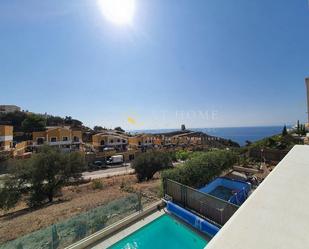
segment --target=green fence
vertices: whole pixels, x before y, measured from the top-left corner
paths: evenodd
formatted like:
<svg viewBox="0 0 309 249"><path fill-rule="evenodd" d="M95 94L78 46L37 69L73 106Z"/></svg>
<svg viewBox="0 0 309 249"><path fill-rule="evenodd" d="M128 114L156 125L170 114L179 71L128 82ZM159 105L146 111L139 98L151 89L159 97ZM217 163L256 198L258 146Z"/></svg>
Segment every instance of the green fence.
<svg viewBox="0 0 309 249"><path fill-rule="evenodd" d="M205 193L199 191L190 187L168 179L164 179L164 195L172 199L173 202L198 214L222 226L224 225L237 210L238 206Z"/></svg>
<svg viewBox="0 0 309 249"><path fill-rule="evenodd" d="M140 195L136 194L131 194L131 195L111 202L105 205L96 208L84 213L80 214L62 222L53 225L41 230L37 231L1 245L0 244L0 249L57 249L66 247L77 241L98 231L111 224L120 220L133 213L142 209L142 200Z"/></svg>

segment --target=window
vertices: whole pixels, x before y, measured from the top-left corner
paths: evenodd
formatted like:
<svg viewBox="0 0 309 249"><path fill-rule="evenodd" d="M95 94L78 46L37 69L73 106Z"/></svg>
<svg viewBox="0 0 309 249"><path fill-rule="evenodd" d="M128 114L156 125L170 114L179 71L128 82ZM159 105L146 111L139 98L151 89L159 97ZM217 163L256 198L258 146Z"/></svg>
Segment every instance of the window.
<svg viewBox="0 0 309 249"><path fill-rule="evenodd" d="M63 137L63 141L68 141L68 137Z"/></svg>
<svg viewBox="0 0 309 249"><path fill-rule="evenodd" d="M55 137L51 137L50 140L50 142L57 142L57 138Z"/></svg>
<svg viewBox="0 0 309 249"><path fill-rule="evenodd" d="M112 138L110 141L110 143L113 143L114 142Z"/></svg>
<svg viewBox="0 0 309 249"><path fill-rule="evenodd" d="M120 143L120 139L117 139L117 142Z"/></svg>
<svg viewBox="0 0 309 249"><path fill-rule="evenodd" d="M79 142L79 137L75 136L73 138L74 143L75 142Z"/></svg>
<svg viewBox="0 0 309 249"><path fill-rule="evenodd" d="M125 141L123 138L122 143L126 143L126 139Z"/></svg>
<svg viewBox="0 0 309 249"><path fill-rule="evenodd" d="M40 145L44 143L44 139L42 138L37 138L37 144Z"/></svg>
<svg viewBox="0 0 309 249"><path fill-rule="evenodd" d="M100 143L102 147L103 146L105 145L105 141L103 140L102 139Z"/></svg>

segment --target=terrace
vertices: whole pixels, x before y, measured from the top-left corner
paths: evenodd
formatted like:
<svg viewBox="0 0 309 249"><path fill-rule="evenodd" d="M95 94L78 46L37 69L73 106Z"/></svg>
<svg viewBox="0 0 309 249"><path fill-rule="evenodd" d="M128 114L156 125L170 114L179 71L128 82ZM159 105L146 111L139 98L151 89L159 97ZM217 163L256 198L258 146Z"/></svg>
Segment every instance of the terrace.
<svg viewBox="0 0 309 249"><path fill-rule="evenodd" d="M167 211L174 221L185 226L198 235L197 244L187 245L183 248L202 248L200 242L209 249L225 249L235 248L239 249L256 248L304 248L309 242L306 232L308 228L309 213L307 209L308 201L303 197L309 195L309 188L307 188L307 176L309 172L309 146L295 146L292 150L278 165L269 176L257 189L243 205L239 207L230 202L232 195L221 201L213 191L221 185L225 185L226 181L220 178L199 191L169 180L165 181L165 196L172 201L167 201ZM155 218L149 221L145 220L132 230L126 230L125 234L117 233L113 237L113 242L107 245L111 248L124 248L124 246L134 246L140 238L151 234L152 229L156 229L158 221L164 214L155 211ZM158 230L153 236L153 240L142 241L146 244L140 248L158 248L162 239L168 241L165 237L161 238ZM168 233L169 238L173 236L174 244L181 248L177 243L181 241L180 237L185 237L188 242L192 238L188 235L184 235L175 228L179 236ZM283 205L288 195L291 201L289 205ZM247 189L246 185L242 185L242 190ZM298 229L293 229L296 221ZM99 246L94 248L104 248Z"/></svg>
<svg viewBox="0 0 309 249"><path fill-rule="evenodd" d="M303 248L300 246L309 243L305 233L308 229L309 213L306 208L308 204L305 197L309 192L306 183L306 176L309 172L309 146L295 146L291 152L285 157L250 197L247 201L244 202L250 191L250 184L243 182L220 177L199 190L184 185L168 179L164 180L164 210L161 201L145 206L139 196L131 195L119 200L112 202L108 205L73 218L41 231L36 234L37 242L35 242L33 234L19 239L24 245L33 243L41 243L57 248L59 241L69 249L91 248L95 249L104 248L116 249L125 248L143 248L152 249L165 247L172 248L208 248L213 249L235 248L239 249L270 248ZM15 241L2 248L14 248L19 245ZM290 205L282 205L288 195L291 201ZM51 234L50 239L44 241L38 239L42 236L48 238L47 234ZM296 220L299 230L292 229ZM240 200L240 197L245 199L235 204L234 200ZM115 217L114 210L118 210Z"/></svg>

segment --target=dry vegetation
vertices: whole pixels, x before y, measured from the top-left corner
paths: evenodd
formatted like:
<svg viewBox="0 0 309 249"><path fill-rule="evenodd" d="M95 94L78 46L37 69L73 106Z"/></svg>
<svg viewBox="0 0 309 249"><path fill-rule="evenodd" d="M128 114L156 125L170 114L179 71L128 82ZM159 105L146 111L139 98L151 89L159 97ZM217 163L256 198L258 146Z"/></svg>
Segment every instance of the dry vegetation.
<svg viewBox="0 0 309 249"><path fill-rule="evenodd" d="M107 203L118 198L124 197L133 192L141 191L143 196L146 197L149 202L157 200L160 192L160 180L157 178L148 182L138 183L134 175L128 175L126 176L119 176L99 180L103 184L94 184L90 182L82 185L65 187L62 191L62 193L53 204L44 207L36 210L31 210L27 209L26 203L22 202L14 209L6 213L0 211L0 244L6 241L11 240L58 222Z"/></svg>

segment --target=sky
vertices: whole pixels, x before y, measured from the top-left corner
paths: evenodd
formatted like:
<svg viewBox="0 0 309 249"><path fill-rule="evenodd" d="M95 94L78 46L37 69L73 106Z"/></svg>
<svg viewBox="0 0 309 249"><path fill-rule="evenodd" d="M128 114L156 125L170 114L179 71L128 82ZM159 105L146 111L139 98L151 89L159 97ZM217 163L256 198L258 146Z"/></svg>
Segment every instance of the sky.
<svg viewBox="0 0 309 249"><path fill-rule="evenodd" d="M306 96L304 79L309 75L309 8L306 0L147 0L135 0L135 11L132 21L126 25L120 25L112 22L103 15L99 0L0 0L0 104L15 104L28 111L78 118L89 126L100 125L109 128L120 126L128 130L171 128L178 128L183 123L188 128L282 125L306 120Z"/></svg>

